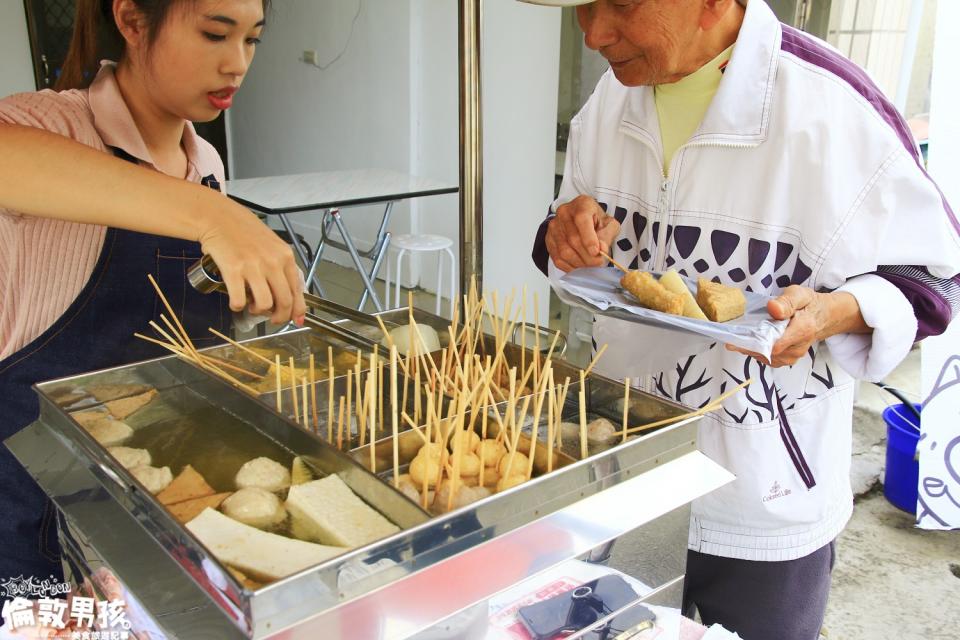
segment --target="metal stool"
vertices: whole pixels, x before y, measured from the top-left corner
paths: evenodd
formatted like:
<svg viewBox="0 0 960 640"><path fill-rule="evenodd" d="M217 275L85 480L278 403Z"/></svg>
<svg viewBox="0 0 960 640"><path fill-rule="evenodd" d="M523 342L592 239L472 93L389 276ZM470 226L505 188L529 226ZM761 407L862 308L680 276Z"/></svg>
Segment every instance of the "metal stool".
<svg viewBox="0 0 960 640"><path fill-rule="evenodd" d="M451 269L450 284L450 293L451 309L455 300L456 278L456 264L455 257L451 249L454 242L450 239L439 235L423 234L419 235L401 234L391 237L391 246L395 247L398 251L396 259L396 273L394 307L400 307L400 299L401 261L406 252L444 252L449 256ZM440 316L440 307L443 276L443 262L442 255L437 255L437 288L436 315ZM389 305L391 281L391 272L389 259L387 267L385 300Z"/></svg>

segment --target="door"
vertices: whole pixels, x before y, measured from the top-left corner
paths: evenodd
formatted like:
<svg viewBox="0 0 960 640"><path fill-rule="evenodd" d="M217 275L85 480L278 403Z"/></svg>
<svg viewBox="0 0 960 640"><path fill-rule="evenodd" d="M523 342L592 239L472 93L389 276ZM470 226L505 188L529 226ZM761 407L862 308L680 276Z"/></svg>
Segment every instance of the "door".
<svg viewBox="0 0 960 640"><path fill-rule="evenodd" d="M75 0L24 0L36 85L38 89L52 88L56 82L67 53L73 29L75 9Z"/></svg>

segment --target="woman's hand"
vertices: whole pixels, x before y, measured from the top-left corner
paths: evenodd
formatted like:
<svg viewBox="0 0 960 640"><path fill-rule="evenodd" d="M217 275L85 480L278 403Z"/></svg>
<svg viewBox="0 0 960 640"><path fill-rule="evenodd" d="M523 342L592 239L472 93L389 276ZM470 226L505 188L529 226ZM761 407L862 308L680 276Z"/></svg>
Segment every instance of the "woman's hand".
<svg viewBox="0 0 960 640"><path fill-rule="evenodd" d="M248 210L209 188L129 163L60 135L31 127L0 123L0 172L5 178L0 184L0 207L26 215L106 226L200 242L205 252L210 254L220 269L229 293L231 308L238 312L249 302L257 315L269 313L272 322L280 324L291 319L301 325L306 309L303 297L303 285L290 248Z"/></svg>
<svg viewBox="0 0 960 640"><path fill-rule="evenodd" d="M222 206L215 211L208 211L200 227L198 239L204 253L209 254L217 265L228 291L230 308L238 312L248 305L253 315L270 315L270 321L278 325L290 320L302 326L306 309L303 294L303 281L293 255L292 249L252 213L224 196Z"/></svg>
<svg viewBox="0 0 960 640"><path fill-rule="evenodd" d="M790 366L806 355L811 346L817 342L840 333L869 333L873 331L863 320L857 300L852 294L845 292L820 293L806 287L791 284L781 294L767 303L767 311L774 320L790 320L783 335L773 346L770 362L760 354L726 344L727 350L743 353L774 367Z"/></svg>

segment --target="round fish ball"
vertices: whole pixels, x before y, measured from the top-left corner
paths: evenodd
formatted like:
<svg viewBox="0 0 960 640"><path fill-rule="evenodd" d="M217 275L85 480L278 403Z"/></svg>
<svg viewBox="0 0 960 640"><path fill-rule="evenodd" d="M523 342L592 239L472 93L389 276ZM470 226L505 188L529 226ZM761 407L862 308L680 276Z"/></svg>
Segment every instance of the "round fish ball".
<svg viewBox="0 0 960 640"><path fill-rule="evenodd" d="M443 447L440 443L432 442L430 443L424 443L420 448L416 455L419 456L428 456L439 459L442 455L443 451Z"/></svg>
<svg viewBox="0 0 960 640"><path fill-rule="evenodd" d="M617 437L618 431L610 421L602 417L590 422L587 426L587 439L590 444L597 445L610 443Z"/></svg>
<svg viewBox="0 0 960 640"><path fill-rule="evenodd" d="M235 482L238 489L253 488L259 488L269 492L280 492L290 487L291 483L290 471L284 466L275 461L265 457L259 457L245 463L236 474Z"/></svg>
<svg viewBox="0 0 960 640"><path fill-rule="evenodd" d="M501 476L506 475L509 467L509 471L510 475L514 475L518 473L525 473L529 463L528 457L524 454L520 452L506 453L501 459L498 465L498 471Z"/></svg>
<svg viewBox="0 0 960 640"><path fill-rule="evenodd" d="M496 488L497 492L501 492L524 483L527 480L525 475L515 474L511 473L510 477L502 477L498 482Z"/></svg>
<svg viewBox="0 0 960 640"><path fill-rule="evenodd" d="M259 488L244 488L229 496L221 505L222 512L229 517L241 523L261 529L266 529L282 522L286 519L286 512L277 495Z"/></svg>
<svg viewBox="0 0 960 640"><path fill-rule="evenodd" d="M440 468L439 457L434 457L426 455L418 455L411 463L409 469L410 475L416 487L422 487L425 480L428 486L431 487L435 485L439 476Z"/></svg>
<svg viewBox="0 0 960 640"><path fill-rule="evenodd" d="M578 423L568 422L562 422L560 425L560 429L561 437L566 440L573 440L579 438L580 426Z"/></svg>
<svg viewBox="0 0 960 640"><path fill-rule="evenodd" d="M429 353L440 349L439 337L435 329L431 326L415 322L416 333L411 332L409 325L398 326L390 331L390 340L385 336L380 340L381 345L389 349L391 339L400 355L407 355L411 348L411 340L417 340L416 335L419 334L420 338L416 344L417 353Z"/></svg>
<svg viewBox="0 0 960 640"><path fill-rule="evenodd" d="M472 431L461 431L454 434L450 440L450 450L456 452L464 443L468 452L474 452L480 443L480 436L476 433Z"/></svg>
<svg viewBox="0 0 960 640"><path fill-rule="evenodd" d="M480 461L478 456L473 453L467 453L463 454L453 453L453 460L449 463L452 467L456 461L456 456L459 455L460 465L460 473L461 477L477 477L480 471Z"/></svg>
<svg viewBox="0 0 960 640"><path fill-rule="evenodd" d="M477 477L477 484L481 484L492 487L496 485L500 478L500 475L496 468L492 467L485 467Z"/></svg>
<svg viewBox="0 0 960 640"><path fill-rule="evenodd" d="M501 441L494 439L487 439L481 441L476 451L477 456L482 458L484 466L489 467L496 467L499 463L501 459L508 452L505 446Z"/></svg>
<svg viewBox="0 0 960 640"><path fill-rule="evenodd" d="M147 465L140 465L130 469L130 473L152 494L157 494L168 486L173 480L173 476L169 467L165 467L159 468Z"/></svg>
<svg viewBox="0 0 960 640"><path fill-rule="evenodd" d="M124 468L131 469L138 466L150 466L152 462L152 455L145 449L120 446L108 447L109 452Z"/></svg>
<svg viewBox="0 0 960 640"><path fill-rule="evenodd" d="M87 426L87 430L90 434L97 442L106 447L120 445L133 435L133 429L128 425L122 421L106 418L92 423Z"/></svg>
<svg viewBox="0 0 960 640"><path fill-rule="evenodd" d="M407 433L398 437L398 454L401 460L409 460L418 454L422 446L423 440L414 433Z"/></svg>

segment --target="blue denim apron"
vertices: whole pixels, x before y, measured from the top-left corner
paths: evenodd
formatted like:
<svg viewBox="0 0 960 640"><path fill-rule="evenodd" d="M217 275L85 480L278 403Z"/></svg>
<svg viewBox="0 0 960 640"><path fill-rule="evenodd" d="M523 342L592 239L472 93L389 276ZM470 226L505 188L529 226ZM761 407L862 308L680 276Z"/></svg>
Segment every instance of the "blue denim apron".
<svg viewBox="0 0 960 640"><path fill-rule="evenodd" d="M201 255L198 243L118 229L108 228L99 258L85 287L58 320L35 340L0 362L0 442L39 418L39 400L30 386L34 383L170 354L158 347L133 337L134 332L147 332L150 319L158 321L162 308L145 275L151 272L198 347L214 343L208 327L228 330L231 317L225 296L199 294L187 283L186 270ZM55 507L5 446L0 446L0 583L14 576L62 579ZM203 179L203 185L220 189L213 175ZM132 156L114 148L115 156L134 162Z"/></svg>

